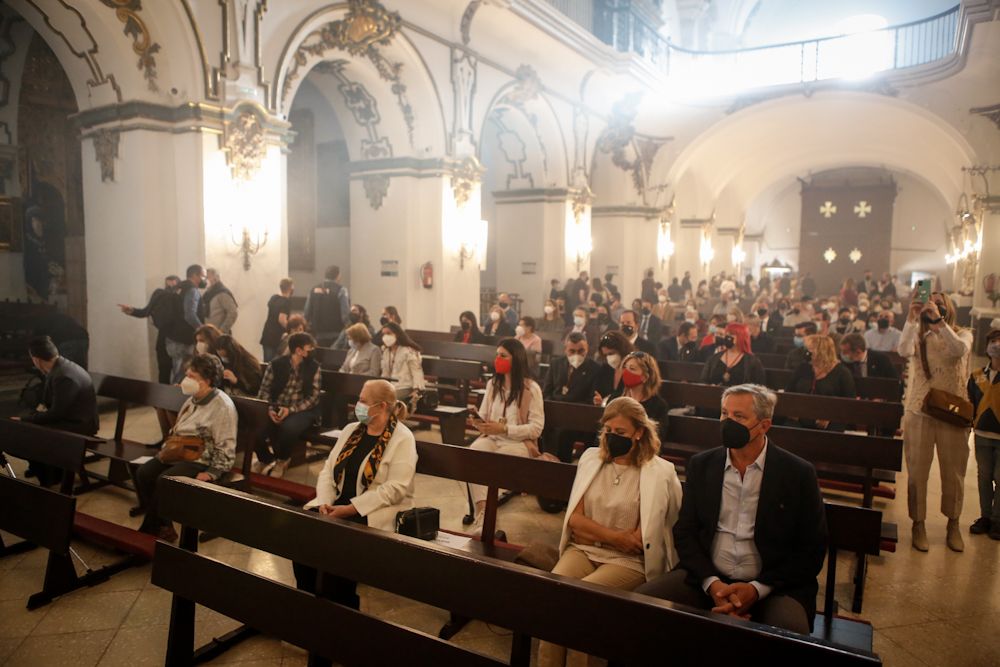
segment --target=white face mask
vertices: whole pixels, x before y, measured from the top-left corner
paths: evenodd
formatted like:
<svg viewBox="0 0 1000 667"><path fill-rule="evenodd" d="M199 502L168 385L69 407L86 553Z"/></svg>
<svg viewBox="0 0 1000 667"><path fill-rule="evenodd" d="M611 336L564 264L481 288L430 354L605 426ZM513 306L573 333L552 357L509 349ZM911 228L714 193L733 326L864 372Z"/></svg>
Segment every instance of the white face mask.
<svg viewBox="0 0 1000 667"><path fill-rule="evenodd" d="M544 313L548 315L548 314L552 314L555 310L554 306L546 305L543 309Z"/></svg>
<svg viewBox="0 0 1000 667"><path fill-rule="evenodd" d="M583 363L585 359L583 355L569 355L567 358L568 362L572 368L576 369Z"/></svg>
<svg viewBox="0 0 1000 667"><path fill-rule="evenodd" d="M199 382L190 377L186 376L181 380L180 387L184 395L192 396L198 393L200 386Z"/></svg>
<svg viewBox="0 0 1000 667"><path fill-rule="evenodd" d="M692 324L696 323L696 318L694 317L688 317L684 319L686 320L685 321Z"/></svg>
<svg viewBox="0 0 1000 667"><path fill-rule="evenodd" d="M988 356L992 358L996 358L1000 357L1000 343L994 342L987 345L987 352Z"/></svg>
<svg viewBox="0 0 1000 667"><path fill-rule="evenodd" d="M667 296L665 295L659 295L658 298L659 303L666 303L667 301Z"/></svg>
<svg viewBox="0 0 1000 667"><path fill-rule="evenodd" d="M500 313L495 311L494 311L490 313L490 317L492 321L497 322L495 321L499 321L500 317Z"/></svg>
<svg viewBox="0 0 1000 667"><path fill-rule="evenodd" d="M520 337L524 336L526 331L524 327L519 325L515 328L515 330L516 336Z"/></svg>
<svg viewBox="0 0 1000 667"><path fill-rule="evenodd" d="M618 354L611 354L606 357L607 362L612 368L617 370L621 363L622 357Z"/></svg>
<svg viewBox="0 0 1000 667"><path fill-rule="evenodd" d="M208 354L208 344L200 341L196 343L196 350L198 354Z"/></svg>
<svg viewBox="0 0 1000 667"><path fill-rule="evenodd" d="M580 326L582 327L585 323L585 318L581 316L574 316L574 323L576 326Z"/></svg>
<svg viewBox="0 0 1000 667"><path fill-rule="evenodd" d="M389 334L383 335L383 342L385 346L390 348L396 345L397 340L395 335Z"/></svg>

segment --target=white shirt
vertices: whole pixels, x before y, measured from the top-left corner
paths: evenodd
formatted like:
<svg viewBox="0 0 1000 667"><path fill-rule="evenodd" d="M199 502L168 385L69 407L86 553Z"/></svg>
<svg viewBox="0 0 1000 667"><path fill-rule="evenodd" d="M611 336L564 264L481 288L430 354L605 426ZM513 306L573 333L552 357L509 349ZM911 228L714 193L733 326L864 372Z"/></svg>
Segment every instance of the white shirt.
<svg viewBox="0 0 1000 667"><path fill-rule="evenodd" d="M867 349L883 352L889 352L896 351L898 347L902 333L899 329L890 326L886 331L881 331L876 328L867 330L864 334Z"/></svg>
<svg viewBox="0 0 1000 667"><path fill-rule="evenodd" d="M726 456L719 517L711 552L712 561L717 570L733 580L747 581L757 589L759 600L764 598L771 592L772 587L756 581L762 567L761 557L754 541L755 524L767 450L767 441L757 459L748 466L742 478L738 470L732 462L728 450ZM720 579L712 575L702 582L702 588L707 593L711 584Z"/></svg>

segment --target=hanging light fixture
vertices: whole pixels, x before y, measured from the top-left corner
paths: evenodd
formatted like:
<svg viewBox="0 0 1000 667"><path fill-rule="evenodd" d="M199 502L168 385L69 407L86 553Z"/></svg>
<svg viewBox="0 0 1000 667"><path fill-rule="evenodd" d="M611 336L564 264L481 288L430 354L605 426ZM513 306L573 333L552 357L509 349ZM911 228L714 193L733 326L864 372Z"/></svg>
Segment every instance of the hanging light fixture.
<svg viewBox="0 0 1000 667"><path fill-rule="evenodd" d="M657 252L660 264L662 270L673 255L675 251L675 246L671 238L671 223L665 220L661 220L659 227L657 241Z"/></svg>

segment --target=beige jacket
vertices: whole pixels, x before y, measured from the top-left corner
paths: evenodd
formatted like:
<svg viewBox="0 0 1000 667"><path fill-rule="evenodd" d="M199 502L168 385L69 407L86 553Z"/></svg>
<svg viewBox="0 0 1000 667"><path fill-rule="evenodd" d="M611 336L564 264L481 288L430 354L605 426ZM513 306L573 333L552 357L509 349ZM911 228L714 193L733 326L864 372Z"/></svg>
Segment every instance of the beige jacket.
<svg viewBox="0 0 1000 667"><path fill-rule="evenodd" d="M939 332L928 331L926 337L928 364L931 371L930 379L925 373L919 352L920 323L907 320L903 329L897 350L900 355L909 359L907 384L904 400L904 407L907 412L921 413L924 398L932 387L960 396L966 396L966 385L969 374L969 365L973 339L971 331L964 329L957 331L944 324Z"/></svg>

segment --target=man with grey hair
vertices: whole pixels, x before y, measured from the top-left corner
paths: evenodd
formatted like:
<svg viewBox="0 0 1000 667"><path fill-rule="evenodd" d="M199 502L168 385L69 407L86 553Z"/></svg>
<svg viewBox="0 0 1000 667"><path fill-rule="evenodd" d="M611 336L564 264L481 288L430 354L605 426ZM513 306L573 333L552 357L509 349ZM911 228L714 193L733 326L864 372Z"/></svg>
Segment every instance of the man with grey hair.
<svg viewBox="0 0 1000 667"><path fill-rule="evenodd" d="M809 635L813 624L818 589L817 576L823 565L827 537L824 508L813 465L777 447L767 436L777 400L776 393L760 385L746 384L730 387L723 392L719 440L722 445L691 457L686 468L686 483L680 516L673 530L680 563L676 569L639 587L636 592Z"/></svg>
<svg viewBox="0 0 1000 667"><path fill-rule="evenodd" d="M200 316L202 321L207 324L213 324L226 334L230 334L238 316L238 305L232 293L222 282L220 273L214 268L207 268L206 273L208 288L202 296L200 303Z"/></svg>

